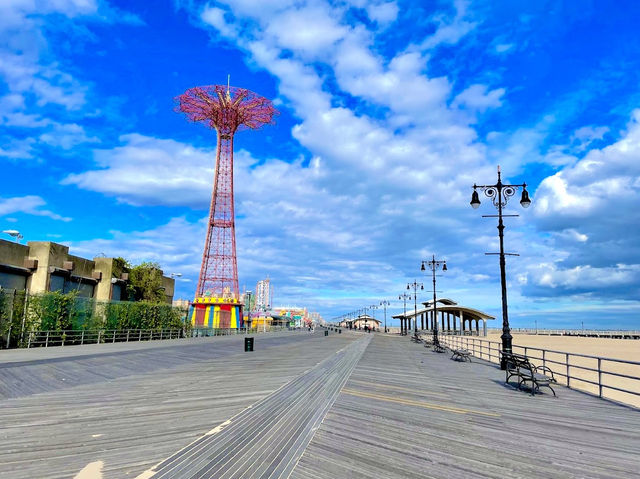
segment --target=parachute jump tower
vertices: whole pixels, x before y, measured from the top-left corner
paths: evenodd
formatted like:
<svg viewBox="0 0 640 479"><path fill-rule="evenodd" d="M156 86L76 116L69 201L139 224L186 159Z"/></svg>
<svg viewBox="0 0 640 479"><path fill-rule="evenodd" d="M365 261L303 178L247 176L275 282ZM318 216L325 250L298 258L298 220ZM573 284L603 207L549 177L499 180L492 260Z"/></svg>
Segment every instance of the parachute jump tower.
<svg viewBox="0 0 640 479"><path fill-rule="evenodd" d="M257 130L265 124L274 124L273 116L278 114L271 101L248 90L227 85L192 87L176 98L177 104L176 111L184 113L190 121L201 122L217 132L217 150L208 228L204 249L200 274L193 304L194 308L191 320L194 327L224 328L243 327L238 281L236 252L233 185L233 138L236 131L246 129Z"/></svg>

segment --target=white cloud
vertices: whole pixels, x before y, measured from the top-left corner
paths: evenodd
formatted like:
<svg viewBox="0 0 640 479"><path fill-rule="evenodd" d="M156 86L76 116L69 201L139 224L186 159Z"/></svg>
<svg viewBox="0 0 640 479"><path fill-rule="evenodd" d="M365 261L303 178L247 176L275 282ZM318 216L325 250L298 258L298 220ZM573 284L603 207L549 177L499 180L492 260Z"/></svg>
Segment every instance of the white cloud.
<svg viewBox="0 0 640 479"><path fill-rule="evenodd" d="M130 134L119 137L123 145L108 149L94 150L94 160L99 169L68 175L61 183L67 185L73 184L81 188L114 196L120 201L134 205L153 205L188 206L206 209L208 204L215 160L215 149L199 149L172 140L149 137L137 134Z"/></svg>
<svg viewBox="0 0 640 479"><path fill-rule="evenodd" d="M514 48L515 44L509 44L501 43L496 45L495 46L495 51L498 53L506 53L510 51Z"/></svg>
<svg viewBox="0 0 640 479"><path fill-rule="evenodd" d="M302 8L283 11L280 15L275 16L266 26L264 33L267 37L273 37L276 45L281 49L295 51L296 55L307 59L316 58L320 55L325 55L342 38L346 35L348 28L339 24L332 16L330 8L314 5Z"/></svg>
<svg viewBox="0 0 640 479"><path fill-rule="evenodd" d="M395 1L388 1L390 2L372 3L368 3L365 7L366 10L370 19L384 25L388 25L396 20L399 12L399 7Z"/></svg>
<svg viewBox="0 0 640 479"><path fill-rule="evenodd" d="M33 157L33 153L32 153L34 141L31 137L23 140L14 139L10 139L0 146L0 157L3 157L11 159L28 159Z"/></svg>
<svg viewBox="0 0 640 479"><path fill-rule="evenodd" d="M505 88L500 88L489 91L487 85L476 84L472 85L456 96L453 102L454 106L464 105L472 109L482 112L490 108L496 108L502 106L502 98L505 92Z"/></svg>
<svg viewBox="0 0 640 479"><path fill-rule="evenodd" d="M586 293L625 298L635 296L634 289L640 280L638 259L640 255L640 231L636 226L640 221L640 213L637 207L640 197L640 110L634 112L626 130L617 141L601 149L592 149L581 158L543 180L536 192L532 207L536 226L540 230L554 233L548 250L565 253L553 263L529 267L534 279L527 290L529 294L543 296L556 296L561 294ZM594 130L583 129L583 139L594 135ZM602 130L595 135L606 133Z"/></svg>
<svg viewBox="0 0 640 479"><path fill-rule="evenodd" d="M77 145L90 142L91 143L98 143L101 141L96 137L89 137L87 136L83 127L74 123L72 124L55 124L47 132L40 135L39 140L49 145L59 147L63 149L68 150Z"/></svg>
<svg viewBox="0 0 640 479"><path fill-rule="evenodd" d="M436 32L421 43L421 48L426 49L432 49L443 44L456 44L477 26L477 22L466 19L467 9L469 1L464 0L455 0L454 5L456 13L452 20L442 15L436 15L433 19L438 25Z"/></svg>
<svg viewBox="0 0 640 479"><path fill-rule="evenodd" d="M0 216L3 216L18 213L23 213L32 215L48 217L52 219L67 222L72 220L68 217L64 217L49 210L41 209L41 207L46 205L45 200L39 196L31 195L26 196L7 198L0 198Z"/></svg>

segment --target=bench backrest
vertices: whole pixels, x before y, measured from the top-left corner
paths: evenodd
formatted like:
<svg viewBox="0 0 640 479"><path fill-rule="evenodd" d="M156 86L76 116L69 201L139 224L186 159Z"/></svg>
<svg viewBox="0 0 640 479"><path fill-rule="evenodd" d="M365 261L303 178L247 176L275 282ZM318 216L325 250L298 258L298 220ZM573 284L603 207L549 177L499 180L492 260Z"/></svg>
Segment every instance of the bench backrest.
<svg viewBox="0 0 640 479"><path fill-rule="evenodd" d="M521 375L531 376L532 378L535 369L530 362L527 357L515 354L503 353L506 361L506 367L507 371L512 371L516 372Z"/></svg>

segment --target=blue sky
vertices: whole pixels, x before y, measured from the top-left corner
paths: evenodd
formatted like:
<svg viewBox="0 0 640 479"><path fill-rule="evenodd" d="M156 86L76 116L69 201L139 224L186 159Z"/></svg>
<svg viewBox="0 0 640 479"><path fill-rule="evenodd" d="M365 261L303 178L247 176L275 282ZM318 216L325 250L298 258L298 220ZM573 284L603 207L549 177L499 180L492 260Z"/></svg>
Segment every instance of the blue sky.
<svg viewBox="0 0 640 479"><path fill-rule="evenodd" d="M501 317L498 258L483 255L497 250L496 222L481 216L496 213L487 199L478 211L469 208L471 185L495 183L498 163L509 181L529 184L533 205L524 211L514 197L507 211L522 216L507 219L506 249L521 255L507 260L511 326L565 327L640 328L640 214L637 207L640 193L640 6L636 2L580 1L521 2L505 1L334 1L253 0L201 1L14 0L0 3L0 162L4 179L0 196L0 227L20 230L27 240L51 240L70 245L73 255L122 255L133 262L158 261L166 272L181 272L176 297L191 298L200 266L215 154L215 133L174 113L174 98L192 86L225 83L229 73L232 83L273 99L280 112L276 125L235 136L235 169L238 263L241 288L254 289L256 281L269 275L274 285L276 302L306 306L329 318L388 299L394 301L390 314L400 311L397 297L414 278L425 283L424 301L429 298L430 279L420 272L420 261L435 256L448 261L449 269L438 281L439 294Z"/></svg>

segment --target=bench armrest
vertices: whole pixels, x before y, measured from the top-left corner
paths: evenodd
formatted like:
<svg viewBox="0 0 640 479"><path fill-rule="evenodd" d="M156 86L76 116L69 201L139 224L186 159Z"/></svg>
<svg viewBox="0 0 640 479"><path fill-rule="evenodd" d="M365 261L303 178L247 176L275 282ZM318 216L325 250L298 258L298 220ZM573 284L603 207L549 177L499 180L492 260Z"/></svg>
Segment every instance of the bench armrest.
<svg viewBox="0 0 640 479"><path fill-rule="evenodd" d="M555 381L554 373L553 372L549 367L545 366L535 366L535 372L540 373L545 373L543 374L550 373L548 374L552 377L550 378Z"/></svg>

